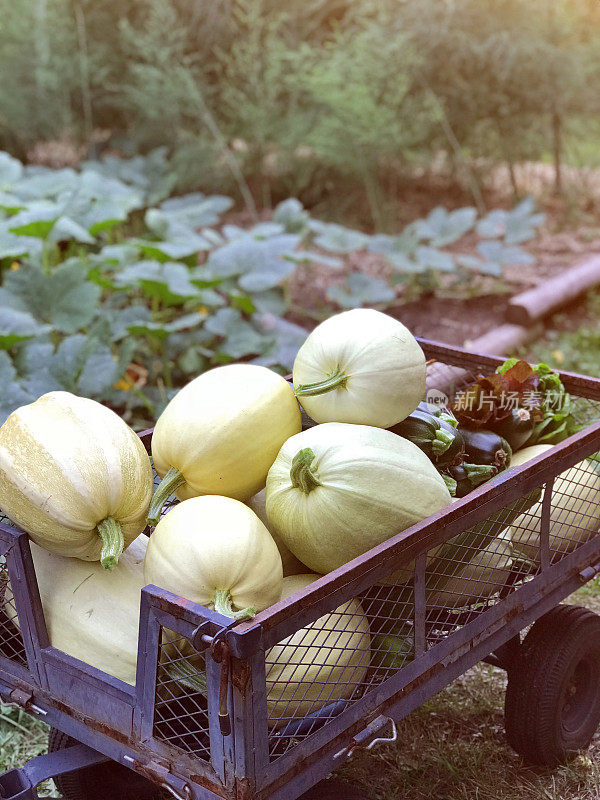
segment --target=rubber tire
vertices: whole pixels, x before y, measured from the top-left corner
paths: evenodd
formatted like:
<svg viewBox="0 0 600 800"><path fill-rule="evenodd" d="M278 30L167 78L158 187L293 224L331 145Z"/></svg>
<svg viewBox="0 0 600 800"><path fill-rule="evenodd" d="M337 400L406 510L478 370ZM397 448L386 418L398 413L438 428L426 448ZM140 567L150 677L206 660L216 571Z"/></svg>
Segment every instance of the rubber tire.
<svg viewBox="0 0 600 800"><path fill-rule="evenodd" d="M581 606L559 605L535 623L524 639L518 656L509 668L505 704L505 729L509 744L529 763L553 767L567 761L589 745L600 723L600 616Z"/></svg>
<svg viewBox="0 0 600 800"><path fill-rule="evenodd" d="M58 790L66 800L158 800L164 795L159 787L126 767L113 761L79 770L53 779ZM48 751L53 752L77 744L78 742L57 729L51 727L48 742Z"/></svg>
<svg viewBox="0 0 600 800"><path fill-rule="evenodd" d="M366 795L345 782L335 779L328 779L319 783L299 798L299 800L369 800Z"/></svg>

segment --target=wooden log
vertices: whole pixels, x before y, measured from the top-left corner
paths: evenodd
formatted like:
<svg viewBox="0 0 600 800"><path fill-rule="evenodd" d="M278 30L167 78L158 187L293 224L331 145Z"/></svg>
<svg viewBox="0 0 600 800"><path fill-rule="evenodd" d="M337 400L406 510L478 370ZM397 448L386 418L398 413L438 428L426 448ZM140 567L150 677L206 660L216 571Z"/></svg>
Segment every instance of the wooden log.
<svg viewBox="0 0 600 800"><path fill-rule="evenodd" d="M600 253L585 259L579 264L572 268L530 290L515 296L510 300L506 313L507 320L512 323L524 326L530 325L552 311L573 300L579 295L594 286L600 283Z"/></svg>

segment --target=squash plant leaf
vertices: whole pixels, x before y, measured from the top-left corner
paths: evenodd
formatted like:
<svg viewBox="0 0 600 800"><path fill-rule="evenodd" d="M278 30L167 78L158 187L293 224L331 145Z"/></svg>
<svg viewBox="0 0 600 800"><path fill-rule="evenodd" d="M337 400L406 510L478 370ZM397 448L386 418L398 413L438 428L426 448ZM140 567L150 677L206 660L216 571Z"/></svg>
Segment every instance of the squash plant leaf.
<svg viewBox="0 0 600 800"><path fill-rule="evenodd" d="M2 424L11 412L20 406L33 401L37 397L26 390L18 379L16 370L8 354L4 351L0 351L0 382L2 386L2 390L0 393L0 424Z"/></svg>
<svg viewBox="0 0 600 800"><path fill-rule="evenodd" d="M49 323L58 331L65 333L73 333L87 326L95 316L101 293L101 287L88 280L86 271L78 260L72 260L64 263L51 274L45 274L40 267L32 265L24 265L19 270L8 273L4 281L4 288L20 300L25 308L39 321Z"/></svg>
<svg viewBox="0 0 600 800"><path fill-rule="evenodd" d="M295 198L290 198L279 203L276 207L273 214L273 221L283 226L286 233L302 233L306 231L310 217L309 213L305 210L301 202Z"/></svg>
<svg viewBox="0 0 600 800"><path fill-rule="evenodd" d="M441 247L456 241L473 228L477 215L476 208L468 207L462 208L455 211L449 212L443 207L439 206L432 210L428 216L416 224L416 233L421 239L428 240L433 247Z"/></svg>
<svg viewBox="0 0 600 800"><path fill-rule="evenodd" d="M5 349L9 349L15 344L47 333L51 330L51 326L41 324L29 312L6 306L0 306L0 348Z"/></svg>
<svg viewBox="0 0 600 800"><path fill-rule="evenodd" d="M23 174L23 167L22 163L5 152L0 152L0 192L10 192L16 183L17 185Z"/></svg>
<svg viewBox="0 0 600 800"><path fill-rule="evenodd" d="M353 272L348 275L345 286L333 286L327 292L327 298L343 308L355 308L367 305L394 301L395 293L384 280L358 272Z"/></svg>
<svg viewBox="0 0 600 800"><path fill-rule="evenodd" d="M312 232L316 235L314 239L314 244L319 247L325 250L341 254L346 254L356 250L361 250L367 248L370 238L368 235L358 231L350 229L336 223L326 223L315 220L311 220L309 226Z"/></svg>

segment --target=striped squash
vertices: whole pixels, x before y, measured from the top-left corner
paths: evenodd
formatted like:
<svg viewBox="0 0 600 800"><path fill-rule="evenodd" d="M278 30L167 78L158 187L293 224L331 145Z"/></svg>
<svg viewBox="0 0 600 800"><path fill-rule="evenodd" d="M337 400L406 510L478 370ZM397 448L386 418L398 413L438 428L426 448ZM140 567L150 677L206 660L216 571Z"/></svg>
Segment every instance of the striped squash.
<svg viewBox="0 0 600 800"><path fill-rule="evenodd" d="M92 400L78 397L67 392L51 392L13 412L0 429L0 508L39 545L54 553L90 561L100 560L105 569L113 569L121 553L143 530L153 488L153 476L149 458L138 436L111 410Z"/></svg>

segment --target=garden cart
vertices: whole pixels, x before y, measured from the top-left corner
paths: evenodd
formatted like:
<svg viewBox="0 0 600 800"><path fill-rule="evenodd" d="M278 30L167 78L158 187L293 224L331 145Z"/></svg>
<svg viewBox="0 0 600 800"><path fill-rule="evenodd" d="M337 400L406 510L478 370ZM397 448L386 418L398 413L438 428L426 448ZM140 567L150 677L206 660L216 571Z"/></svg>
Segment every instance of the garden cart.
<svg viewBox="0 0 600 800"><path fill-rule="evenodd" d="M0 776L0 790L3 798L35 798L37 784L51 776L67 800L154 797L164 790L180 800L292 800L308 792L358 750L395 737L395 724L481 660L508 670L505 715L508 743L529 762L554 766L588 745L600 720L600 618L582 607L560 603L600 571L600 497L589 480L600 445L600 380L560 372L581 428L567 439L523 465L504 472L457 501L248 620L238 622L151 585L142 589L136 682L130 686L50 646L27 535L3 520L0 527L5 589L0 628L0 696L50 724L49 753ZM290 636L300 649L305 626L343 606L350 630L357 610L356 597L369 625L369 643L355 657L356 671L345 669L346 699L332 699L330 682L312 686L305 715L294 715L294 687L265 667L265 653ZM429 341L420 342L430 363L429 386L440 388L453 381L455 390L503 363L501 359ZM530 532L533 521L536 533L519 558L500 566L504 532ZM500 580L493 588L467 567L475 557L495 563ZM320 799L362 797L353 787L324 782L317 788ZM181 678L202 660L206 690ZM338 655L334 645L323 656L335 671ZM151 433L141 434L149 450Z"/></svg>

